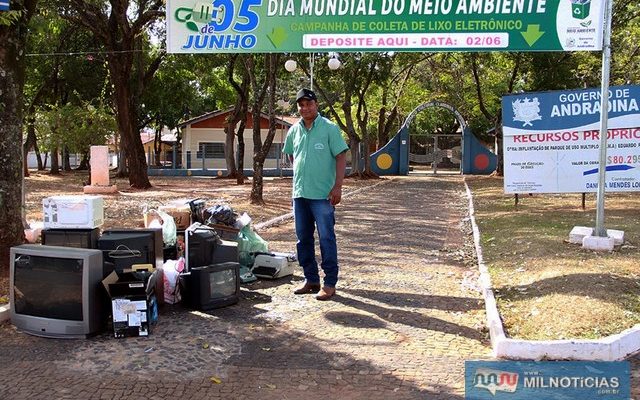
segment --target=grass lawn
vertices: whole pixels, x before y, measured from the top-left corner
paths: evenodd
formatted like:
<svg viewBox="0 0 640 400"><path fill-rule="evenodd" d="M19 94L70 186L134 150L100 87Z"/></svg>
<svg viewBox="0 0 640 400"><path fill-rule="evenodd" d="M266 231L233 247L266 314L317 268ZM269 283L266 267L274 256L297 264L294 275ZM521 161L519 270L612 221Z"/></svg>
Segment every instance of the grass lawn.
<svg viewBox="0 0 640 400"><path fill-rule="evenodd" d="M595 226L596 204L595 194L587 194L586 209L582 209L581 194L550 194L520 195L520 201L516 208L514 196L504 194L502 177L466 177L467 182L473 194L477 221L480 231L484 257L490 272L499 310L507 334L510 338L539 340L569 339L574 338L591 339L618 333L640 323L640 196L636 193L607 193L605 197L605 227L625 231L625 243L611 252L596 252L582 249L580 245L568 243L569 233L574 226Z"/></svg>

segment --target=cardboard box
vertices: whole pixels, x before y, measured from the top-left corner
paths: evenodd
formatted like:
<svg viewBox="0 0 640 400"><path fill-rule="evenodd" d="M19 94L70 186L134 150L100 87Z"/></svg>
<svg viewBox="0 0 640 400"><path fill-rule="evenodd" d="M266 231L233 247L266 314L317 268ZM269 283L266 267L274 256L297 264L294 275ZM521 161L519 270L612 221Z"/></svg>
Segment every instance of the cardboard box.
<svg viewBox="0 0 640 400"><path fill-rule="evenodd" d="M210 224L207 226L214 228L216 232L217 232L221 239L232 241L237 241L237 237L240 230L230 226L219 224Z"/></svg>
<svg viewBox="0 0 640 400"><path fill-rule="evenodd" d="M149 304L146 296L130 296L126 297L120 297L112 299L112 316L114 337L118 338L144 336L148 336L150 332L149 313Z"/></svg>
<svg viewBox="0 0 640 400"><path fill-rule="evenodd" d="M185 230L191 223L191 212L188 205L184 205L182 206L162 206L158 207L158 210L167 213L173 218L178 230ZM150 210L143 214L144 225L147 229L153 221L156 220L162 224L162 219L155 210Z"/></svg>
<svg viewBox="0 0 640 400"><path fill-rule="evenodd" d="M43 199L43 219L45 228L62 228L85 229L92 229L103 225L104 221L104 200L102 196L52 196Z"/></svg>
<svg viewBox="0 0 640 400"><path fill-rule="evenodd" d="M175 223L178 230L183 230L187 228L191 223L191 213L190 209L188 205L176 206L171 205L169 206L162 206L158 207L159 210L164 212L168 214L173 217Z"/></svg>

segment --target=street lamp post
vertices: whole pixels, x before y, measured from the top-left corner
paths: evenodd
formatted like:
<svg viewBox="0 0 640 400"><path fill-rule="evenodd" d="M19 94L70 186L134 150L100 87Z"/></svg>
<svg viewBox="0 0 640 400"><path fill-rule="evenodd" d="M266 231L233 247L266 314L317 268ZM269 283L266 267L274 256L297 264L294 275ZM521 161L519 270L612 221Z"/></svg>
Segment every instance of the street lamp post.
<svg viewBox="0 0 640 400"><path fill-rule="evenodd" d="M329 59L327 64L330 70L336 70L341 67L341 63L338 57L338 53L334 52L328 53ZM314 72L315 58L315 53L310 53L309 59L310 71L310 89L314 90L313 89ZM289 72L294 72L297 68L297 62L292 59L288 59L284 65L285 69Z"/></svg>

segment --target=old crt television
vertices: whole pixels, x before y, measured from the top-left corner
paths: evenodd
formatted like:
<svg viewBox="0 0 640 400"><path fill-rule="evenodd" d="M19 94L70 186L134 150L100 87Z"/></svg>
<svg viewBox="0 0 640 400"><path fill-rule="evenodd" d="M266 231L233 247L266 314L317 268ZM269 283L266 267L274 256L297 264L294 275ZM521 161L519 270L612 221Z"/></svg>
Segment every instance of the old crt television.
<svg viewBox="0 0 640 400"><path fill-rule="evenodd" d="M47 228L42 230L41 235L41 241L43 245L62 246L67 247L86 248L97 249L97 242L100 235L100 228L86 229L73 229L65 228L61 229Z"/></svg>
<svg viewBox="0 0 640 400"><path fill-rule="evenodd" d="M235 262L224 262L226 263L213 264L205 266L194 267L187 273L183 275L186 285L186 300L190 307L200 310L207 310L218 308L237 303L239 298L239 286L240 282L239 269L239 263Z"/></svg>
<svg viewBox="0 0 640 400"><path fill-rule="evenodd" d="M104 329L106 320L106 294L100 283L104 276L102 252L95 249L89 249L27 244L10 248L10 297L11 321L20 330L33 335L56 338L83 338L99 332Z"/></svg>
<svg viewBox="0 0 640 400"><path fill-rule="evenodd" d="M117 271L128 269L135 264L150 264L155 268L161 268L163 264L163 241L161 228L154 229L151 228L147 229L110 229L104 231L98 240L98 249L103 251L104 261L112 263Z"/></svg>
<svg viewBox="0 0 640 400"><path fill-rule="evenodd" d="M212 228L197 222L189 226L185 231L185 266L187 271L193 268L208 265L214 263L214 252L220 239L216 231Z"/></svg>

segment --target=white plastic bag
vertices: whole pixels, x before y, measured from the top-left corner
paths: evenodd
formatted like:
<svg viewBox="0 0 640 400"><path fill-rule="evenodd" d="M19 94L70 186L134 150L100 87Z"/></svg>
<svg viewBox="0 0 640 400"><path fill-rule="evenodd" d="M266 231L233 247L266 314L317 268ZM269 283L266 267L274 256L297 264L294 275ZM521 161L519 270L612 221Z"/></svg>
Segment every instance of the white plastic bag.
<svg viewBox="0 0 640 400"><path fill-rule="evenodd" d="M29 227L24 230L26 239L28 243L36 243L39 238L44 227L44 223L41 221L29 221Z"/></svg>
<svg viewBox="0 0 640 400"><path fill-rule="evenodd" d="M181 299L179 280L179 274L184 268L184 258L181 257L179 260L167 260L163 265L163 279L164 299L165 303L170 304L178 303Z"/></svg>
<svg viewBox="0 0 640 400"><path fill-rule="evenodd" d="M172 216L165 212L159 210L155 210L162 220L163 241L166 246L170 246L175 245L177 237L177 227L174 220Z"/></svg>

